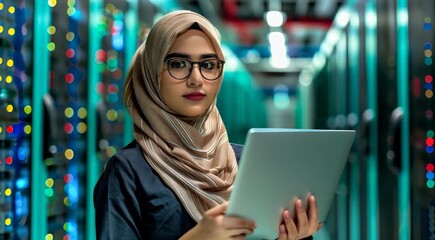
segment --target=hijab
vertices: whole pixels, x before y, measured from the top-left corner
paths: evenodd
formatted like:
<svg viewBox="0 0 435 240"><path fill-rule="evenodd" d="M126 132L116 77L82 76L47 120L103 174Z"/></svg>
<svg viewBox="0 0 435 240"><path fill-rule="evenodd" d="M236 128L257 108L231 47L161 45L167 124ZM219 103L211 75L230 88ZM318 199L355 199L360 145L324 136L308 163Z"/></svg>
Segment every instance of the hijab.
<svg viewBox="0 0 435 240"><path fill-rule="evenodd" d="M218 30L205 18L199 14L185 10L178 10L170 13L162 17L151 29L147 38L138 48L132 60L125 84L125 101L126 107L132 117L134 137L140 146L146 160L161 178L178 197L189 214L194 220L199 221L207 210L227 200L231 191L237 170L237 164L234 152L229 142L227 133L216 105L216 99L206 111L198 117L193 118L179 115L164 104L160 91L160 76L162 72L164 59L174 43L177 37L184 33L195 24L208 36L219 59L225 60L220 45L220 36Z"/></svg>

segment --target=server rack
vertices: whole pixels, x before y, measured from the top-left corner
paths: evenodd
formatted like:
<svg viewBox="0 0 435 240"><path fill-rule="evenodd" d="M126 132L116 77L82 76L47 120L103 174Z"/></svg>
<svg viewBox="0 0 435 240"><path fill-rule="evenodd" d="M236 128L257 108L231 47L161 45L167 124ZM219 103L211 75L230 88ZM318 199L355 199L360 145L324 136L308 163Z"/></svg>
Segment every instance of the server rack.
<svg viewBox="0 0 435 240"><path fill-rule="evenodd" d="M108 117L112 107L105 112L98 111L98 99L108 97L105 93L97 90L105 76L99 69L98 54L104 47L104 39L114 39L114 32L102 29L102 25L105 8L110 1L83 1L2 0L0 4L0 178L0 239L91 239L95 237L92 194L94 186L104 164L104 158L99 154L97 142L105 137L97 134L97 126L103 126L108 119L97 119L98 113ZM130 43L118 48L120 59L124 60L116 66L120 69L118 81L123 77L128 67L127 59L131 58L138 43L144 39L145 28L151 24L157 10L148 2L142 2L140 6L138 0L114 1L124 6L119 23L126 26L116 40ZM118 149L131 140L131 131L127 130L110 145L114 149ZM118 128L131 128L131 123L127 117L116 123ZM111 93L111 98L118 98L121 103L123 90L119 83L119 91ZM138 12L139 7L147 12L139 17ZM117 26L110 25L109 30Z"/></svg>
<svg viewBox="0 0 435 240"><path fill-rule="evenodd" d="M33 23L32 1L1 1L0 6L0 131L0 239L27 239L30 231L30 193L31 157L30 148L34 127L32 120L33 109L31 104L32 100L31 94L33 82L32 75L33 53L32 49L33 33Z"/></svg>

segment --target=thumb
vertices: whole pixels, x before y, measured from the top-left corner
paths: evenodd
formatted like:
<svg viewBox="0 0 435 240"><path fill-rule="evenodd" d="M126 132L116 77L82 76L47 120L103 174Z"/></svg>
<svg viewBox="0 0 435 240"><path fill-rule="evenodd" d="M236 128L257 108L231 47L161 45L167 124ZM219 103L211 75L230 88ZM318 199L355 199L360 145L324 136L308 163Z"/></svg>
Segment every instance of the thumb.
<svg viewBox="0 0 435 240"><path fill-rule="evenodd" d="M224 213L225 213L225 212L228 207L228 202L223 202L225 203L216 206L212 208L207 211L207 214L213 216L220 215Z"/></svg>

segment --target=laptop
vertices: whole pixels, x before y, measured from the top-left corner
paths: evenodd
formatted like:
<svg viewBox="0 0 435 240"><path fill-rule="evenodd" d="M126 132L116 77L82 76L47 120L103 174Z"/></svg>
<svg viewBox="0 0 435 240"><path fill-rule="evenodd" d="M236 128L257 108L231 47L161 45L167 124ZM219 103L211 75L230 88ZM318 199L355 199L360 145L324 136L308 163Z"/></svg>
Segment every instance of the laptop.
<svg viewBox="0 0 435 240"><path fill-rule="evenodd" d="M307 197L311 194L315 195L318 206L319 222L324 222L326 218L337 188L356 134L355 130L329 130L273 128L254 128L249 130L239 164L239 168L229 200L229 207L226 212L227 215L233 215L255 220L257 226L253 234L247 236L247 239L276 239L279 234L278 227L280 223L282 210L287 209L293 214L295 198L300 198L306 208L307 204Z"/></svg>

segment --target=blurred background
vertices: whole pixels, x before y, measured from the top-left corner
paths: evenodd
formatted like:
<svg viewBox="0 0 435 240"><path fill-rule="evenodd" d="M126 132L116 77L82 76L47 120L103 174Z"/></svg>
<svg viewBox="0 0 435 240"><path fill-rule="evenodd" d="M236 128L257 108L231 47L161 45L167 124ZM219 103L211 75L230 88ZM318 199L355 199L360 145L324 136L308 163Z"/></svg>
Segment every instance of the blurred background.
<svg viewBox="0 0 435 240"><path fill-rule="evenodd" d="M145 38L152 24L164 14L177 9L188 9L201 13L219 28L226 57L224 80L218 100L218 105L232 143L243 143L248 129L258 127L310 128L325 129L356 129L357 136L324 227L316 234L315 239L363 240L390 239L435 239L435 176L434 137L433 56L435 3L430 0L180 0L0 0L0 239L94 239L95 234L92 190L107 160L132 139L132 124L123 107L124 77L134 51Z"/></svg>

